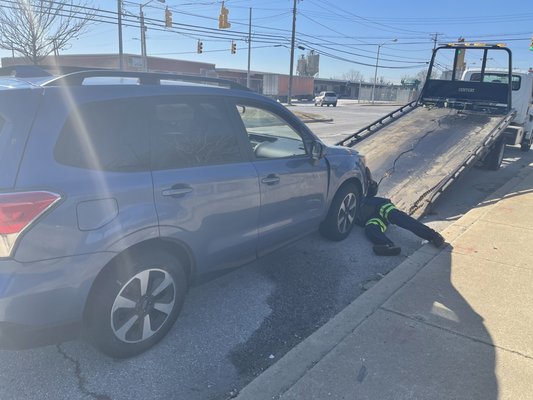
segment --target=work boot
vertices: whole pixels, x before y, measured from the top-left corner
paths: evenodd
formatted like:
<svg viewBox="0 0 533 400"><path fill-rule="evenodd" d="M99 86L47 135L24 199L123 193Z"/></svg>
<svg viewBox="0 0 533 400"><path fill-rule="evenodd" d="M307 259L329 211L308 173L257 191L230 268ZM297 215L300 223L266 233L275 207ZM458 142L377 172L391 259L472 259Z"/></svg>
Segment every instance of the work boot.
<svg viewBox="0 0 533 400"><path fill-rule="evenodd" d="M401 248L392 244L386 244L382 245L374 245L373 248L374 253L379 256L392 256L399 255L401 252Z"/></svg>
<svg viewBox="0 0 533 400"><path fill-rule="evenodd" d="M431 241L430 241L435 247L440 248L444 245L445 241L444 237L438 233L436 232L435 231L435 235Z"/></svg>

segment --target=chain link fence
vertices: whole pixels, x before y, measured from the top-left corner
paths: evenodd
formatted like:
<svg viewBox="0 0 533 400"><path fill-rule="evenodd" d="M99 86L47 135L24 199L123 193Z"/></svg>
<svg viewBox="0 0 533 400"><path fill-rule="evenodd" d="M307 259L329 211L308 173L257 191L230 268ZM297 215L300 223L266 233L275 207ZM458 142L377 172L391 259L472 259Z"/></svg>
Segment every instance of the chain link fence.
<svg viewBox="0 0 533 400"><path fill-rule="evenodd" d="M389 85L391 86L376 86L374 93L374 97L372 100L372 93L373 89L372 87L364 86L360 88L357 98L358 101L366 103L374 101L376 103L391 103L406 104L416 99L418 95L418 91L410 88L395 86Z"/></svg>

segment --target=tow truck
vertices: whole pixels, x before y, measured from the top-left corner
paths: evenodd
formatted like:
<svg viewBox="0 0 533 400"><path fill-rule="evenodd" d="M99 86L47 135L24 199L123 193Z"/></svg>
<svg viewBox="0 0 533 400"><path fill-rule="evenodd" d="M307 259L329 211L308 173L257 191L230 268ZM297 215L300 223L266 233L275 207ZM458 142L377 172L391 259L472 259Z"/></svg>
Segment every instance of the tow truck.
<svg viewBox="0 0 533 400"><path fill-rule="evenodd" d="M433 52L425 83L418 99L399 108L345 138L336 144L355 148L366 156L374 177L379 183L380 196L391 198L394 203L414 217L421 217L448 187L473 165L483 163L488 169L497 170L502 162L505 146L504 133L517 113L512 107L512 55L510 50L502 44L460 43L450 43L436 48ZM483 79L491 67L506 65L505 82L489 82ZM467 65L480 64L479 80L462 80Z"/></svg>
<svg viewBox="0 0 533 400"><path fill-rule="evenodd" d="M517 113L505 131L506 144L511 145L520 146L521 150L525 152L530 150L533 140L533 68L528 71L522 70L513 70L512 75L512 104ZM485 70L484 81L493 83L502 82L507 82L507 72L501 69ZM462 79L466 81L478 81L481 77L481 70L473 68L465 71Z"/></svg>

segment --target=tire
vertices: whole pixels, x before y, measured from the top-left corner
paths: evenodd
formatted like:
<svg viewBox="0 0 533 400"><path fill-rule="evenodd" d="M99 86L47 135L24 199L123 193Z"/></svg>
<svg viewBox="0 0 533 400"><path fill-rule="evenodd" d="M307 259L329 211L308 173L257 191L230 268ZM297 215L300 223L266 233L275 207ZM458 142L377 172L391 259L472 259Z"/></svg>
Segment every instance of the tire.
<svg viewBox="0 0 533 400"><path fill-rule="evenodd" d="M333 103L333 107L336 107L337 105L337 103Z"/></svg>
<svg viewBox="0 0 533 400"><path fill-rule="evenodd" d="M358 186L353 183L348 183L341 187L336 194L332 202L327 216L320 226L320 233L325 237L334 241L340 241L345 239L350 233L354 225L359 207L361 196Z"/></svg>
<svg viewBox="0 0 533 400"><path fill-rule="evenodd" d="M500 167L502 162L505 149L505 139L499 139L494 145L488 154L485 159L485 165L487 169L492 170L498 170Z"/></svg>
<svg viewBox="0 0 533 400"><path fill-rule="evenodd" d="M530 134L532 135L529 140L521 142L521 148L520 146L521 151L526 152L530 150L531 148L532 143L533 139L533 133Z"/></svg>
<svg viewBox="0 0 533 400"><path fill-rule="evenodd" d="M159 250L153 252L133 253L114 262L97 278L89 299L85 319L86 332L89 336L89 340L102 352L114 358L128 358L144 352L160 341L168 332L176 320L183 304L187 286L187 278L183 267L177 259L164 251Z"/></svg>

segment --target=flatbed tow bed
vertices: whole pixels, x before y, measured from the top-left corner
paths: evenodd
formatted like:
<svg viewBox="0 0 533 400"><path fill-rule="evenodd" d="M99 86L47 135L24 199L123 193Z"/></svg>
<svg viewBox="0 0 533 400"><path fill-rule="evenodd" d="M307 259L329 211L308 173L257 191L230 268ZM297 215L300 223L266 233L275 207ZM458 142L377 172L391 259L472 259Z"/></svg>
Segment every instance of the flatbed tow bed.
<svg viewBox="0 0 533 400"><path fill-rule="evenodd" d="M344 139L336 144L352 147L364 154L375 179L380 182L379 195L389 198L402 209L417 217L422 216L440 195L454 181L469 168L495 151L504 151L503 133L515 114L508 103L505 109L494 112L493 107L471 107L471 99L459 99L448 96L440 97L443 88L432 86L432 80L428 79L419 100L402 107ZM461 88L466 84L482 85L482 82L466 82L452 80L446 85L446 93L450 92L449 85L462 92ZM505 97L504 86L498 86L496 96Z"/></svg>

